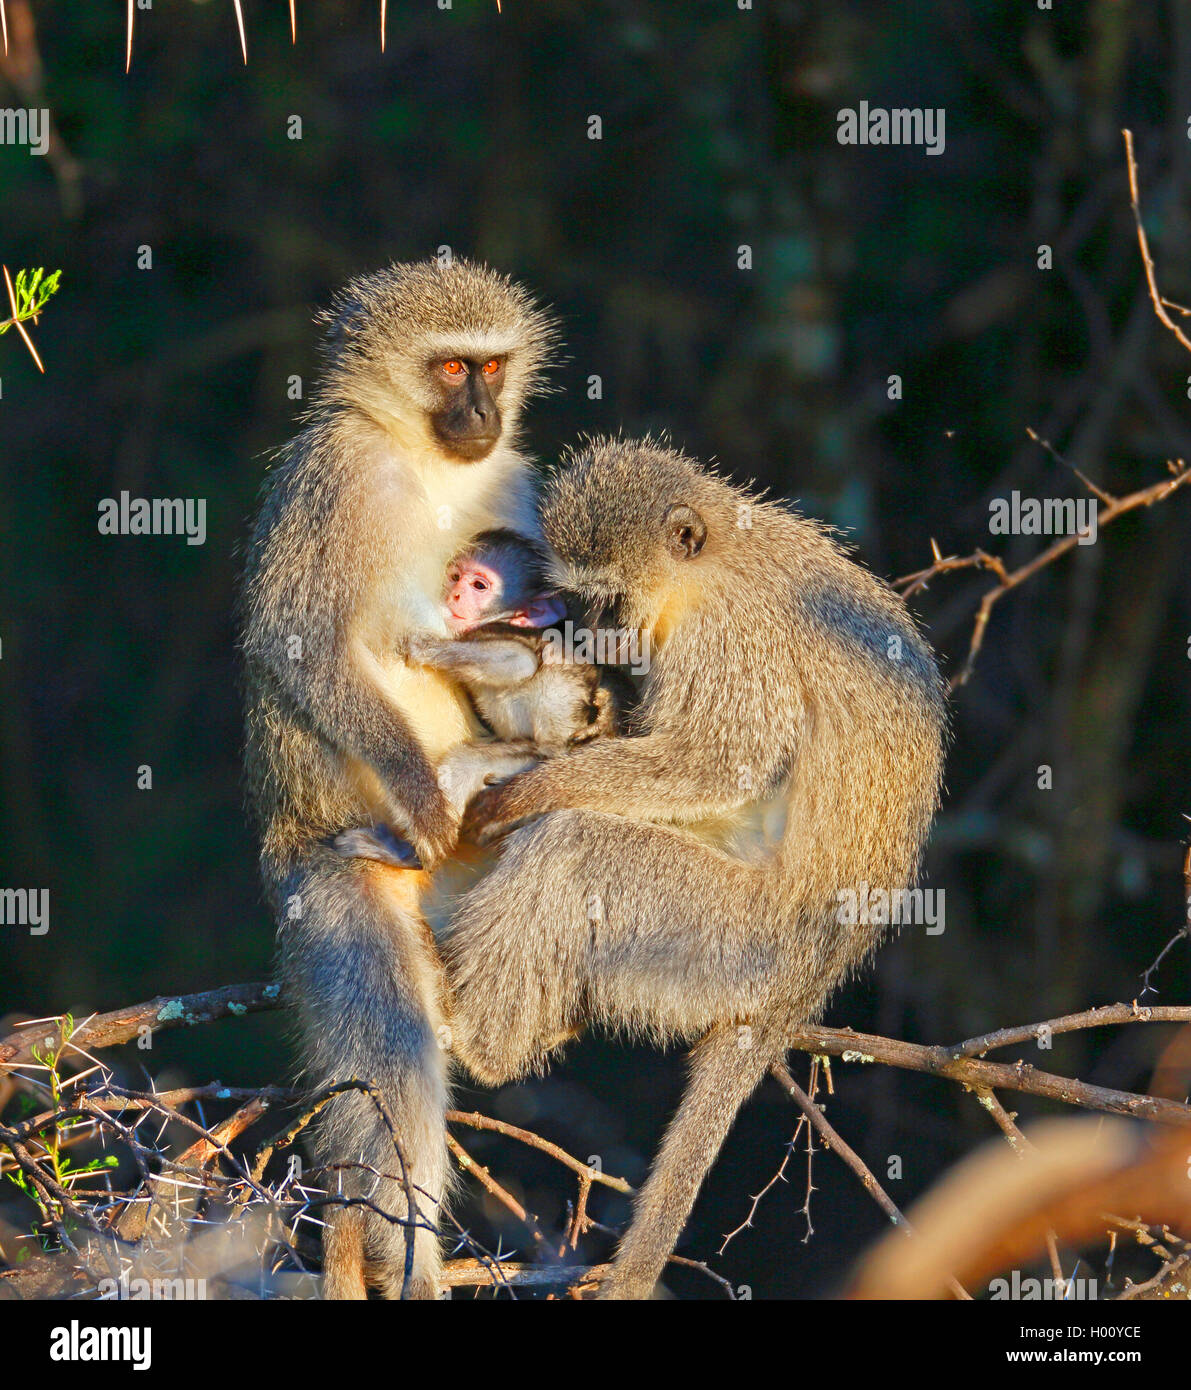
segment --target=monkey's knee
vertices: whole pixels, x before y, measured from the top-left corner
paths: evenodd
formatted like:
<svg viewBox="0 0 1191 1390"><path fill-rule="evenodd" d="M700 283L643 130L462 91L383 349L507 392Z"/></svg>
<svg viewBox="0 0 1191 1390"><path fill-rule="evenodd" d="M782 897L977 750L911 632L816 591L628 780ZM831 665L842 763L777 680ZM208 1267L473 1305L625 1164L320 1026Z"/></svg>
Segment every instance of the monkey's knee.
<svg viewBox="0 0 1191 1390"><path fill-rule="evenodd" d="M455 1059L481 1084L492 1088L543 1071L551 1053L580 1030L578 1026L517 1010L512 984L502 970L489 979L474 976L467 985L454 991L451 1019L448 1028L450 1050ZM524 979L520 993L524 1001Z"/></svg>
<svg viewBox="0 0 1191 1390"><path fill-rule="evenodd" d="M534 1070L530 1050L523 1047L511 1049L507 1045L499 1045L485 1035L483 1029L474 1029L453 1021L450 1027L450 1043L452 1055L457 1063L461 1064L475 1082L486 1087L494 1088L519 1079Z"/></svg>
<svg viewBox="0 0 1191 1390"><path fill-rule="evenodd" d="M466 985L454 989L452 1016L448 1028L452 1054L481 1085L496 1087L545 1070L551 1054L582 1031L583 1023L563 1016L560 1010L548 1007L545 1003L533 1010L525 996L523 971L512 974L500 968L487 976L473 974Z"/></svg>

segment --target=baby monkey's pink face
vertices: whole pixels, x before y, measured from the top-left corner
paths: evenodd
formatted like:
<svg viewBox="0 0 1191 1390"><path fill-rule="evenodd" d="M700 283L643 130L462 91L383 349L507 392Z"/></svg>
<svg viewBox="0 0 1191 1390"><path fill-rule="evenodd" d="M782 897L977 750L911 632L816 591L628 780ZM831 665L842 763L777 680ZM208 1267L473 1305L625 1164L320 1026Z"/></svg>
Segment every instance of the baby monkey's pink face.
<svg viewBox="0 0 1191 1390"><path fill-rule="evenodd" d="M565 612L563 601L554 595L528 593L519 573L512 575L509 581L493 566L475 556L452 562L448 569L446 588L447 624L454 633L462 634L491 622L504 622L516 627L543 628L561 620Z"/></svg>
<svg viewBox="0 0 1191 1390"><path fill-rule="evenodd" d="M448 624L454 631L463 632L491 621L494 615L500 612L503 589L501 578L493 568L473 559L463 562L454 562L448 567L446 603L448 610Z"/></svg>

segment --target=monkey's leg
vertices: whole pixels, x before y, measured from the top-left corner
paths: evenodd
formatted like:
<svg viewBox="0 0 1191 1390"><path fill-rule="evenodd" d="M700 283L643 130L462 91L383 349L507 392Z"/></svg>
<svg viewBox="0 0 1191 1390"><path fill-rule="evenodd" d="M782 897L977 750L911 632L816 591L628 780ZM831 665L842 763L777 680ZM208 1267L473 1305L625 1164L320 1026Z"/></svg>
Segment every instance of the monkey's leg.
<svg viewBox="0 0 1191 1390"><path fill-rule="evenodd" d="M453 1047L458 1057L481 1080L492 1085L540 1068L557 1040L588 1021L657 1038L699 1039L719 1022L756 1016L766 1005L779 945L771 912L763 911L761 872L704 844L685 832L596 812L553 812L505 837L495 869L459 899L443 949L451 988Z"/></svg>
<svg viewBox="0 0 1191 1390"><path fill-rule="evenodd" d="M683 832L595 812L552 813L507 837L495 870L460 900L444 951L452 995L452 1037L455 1054L480 1080L494 1085L543 1066L552 1049L588 1020L660 1039L710 1037L694 1051L689 1085L641 1197L604 1296L616 1298L647 1298L687 1219L698 1190L741 1106L781 1049L765 1021L784 952L763 870L732 858Z"/></svg>
<svg viewBox="0 0 1191 1390"><path fill-rule="evenodd" d="M648 1300L683 1231L705 1177L710 1170L739 1111L782 1050L767 1041L763 1028L720 1026L691 1052L688 1083L646 1180L635 1201L632 1221L619 1247L611 1273L598 1292L602 1300Z"/></svg>
<svg viewBox="0 0 1191 1390"><path fill-rule="evenodd" d="M364 1300L368 1297L365 1279L365 1223L362 1211L350 1207L326 1212L323 1240L323 1298L337 1301Z"/></svg>
<svg viewBox="0 0 1191 1390"><path fill-rule="evenodd" d="M445 1054L439 1043L441 982L436 957L416 910L416 874L361 860L343 860L320 848L285 883L279 952L287 996L294 1005L311 1086L355 1079L376 1085L384 1114L370 1095L354 1091L337 1096L326 1109L316 1138L320 1163L343 1166L327 1174L327 1188L352 1199L365 1198L396 1220L391 1221L361 1205L334 1212L325 1232L325 1297L361 1298L366 1278L389 1297L400 1297L405 1283L407 1238L414 1239L409 1297L435 1298L442 1260L435 1228L447 1183ZM402 1170L403 1155L415 1188L417 1231L410 1228Z"/></svg>

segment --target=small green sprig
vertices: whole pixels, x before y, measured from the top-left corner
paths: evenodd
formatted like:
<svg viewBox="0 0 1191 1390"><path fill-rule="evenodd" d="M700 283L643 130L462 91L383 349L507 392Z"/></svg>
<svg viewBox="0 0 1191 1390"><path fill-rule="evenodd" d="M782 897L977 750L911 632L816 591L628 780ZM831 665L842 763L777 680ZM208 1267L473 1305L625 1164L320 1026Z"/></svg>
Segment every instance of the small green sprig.
<svg viewBox="0 0 1191 1390"><path fill-rule="evenodd" d="M42 266L34 270L18 270L14 284L6 267L2 267L9 301L10 318L0 321L0 336L15 326L26 344L40 370L44 371L44 367L23 325L27 321L36 321L46 304L59 288L61 270L55 270L47 276Z"/></svg>
<svg viewBox="0 0 1191 1390"><path fill-rule="evenodd" d="M46 277L44 268L40 267L34 270L18 270L14 286L15 316L0 322L0 336L17 322L36 320L51 297L57 292L62 271L56 270Z"/></svg>
<svg viewBox="0 0 1191 1390"><path fill-rule="evenodd" d="M92 1122L77 1115L71 1118L53 1118L38 1132L32 1143L37 1157L47 1164L51 1175L60 1188L68 1191L79 1178L115 1167L119 1161L116 1155L106 1154L77 1164L66 1150L76 1130L85 1131ZM45 1046L34 1045L29 1049L34 1061L46 1071L46 1084L55 1117L64 1110L64 1079L60 1065L75 1029L74 1017L68 1013L59 1020L59 1038ZM6 1175L37 1206L43 1222L69 1231L75 1225L63 1204L42 1190L18 1169Z"/></svg>

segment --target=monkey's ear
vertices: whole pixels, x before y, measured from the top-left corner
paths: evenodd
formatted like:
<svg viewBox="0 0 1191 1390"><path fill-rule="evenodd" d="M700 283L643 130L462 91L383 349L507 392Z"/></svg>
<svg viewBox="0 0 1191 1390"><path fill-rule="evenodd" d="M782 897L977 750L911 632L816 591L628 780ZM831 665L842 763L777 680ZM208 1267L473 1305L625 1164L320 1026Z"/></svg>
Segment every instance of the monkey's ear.
<svg viewBox="0 0 1191 1390"><path fill-rule="evenodd" d="M664 519L667 546L676 558L687 560L695 558L701 551L707 539L708 529L706 523L697 511L684 504L674 504L667 509Z"/></svg>

